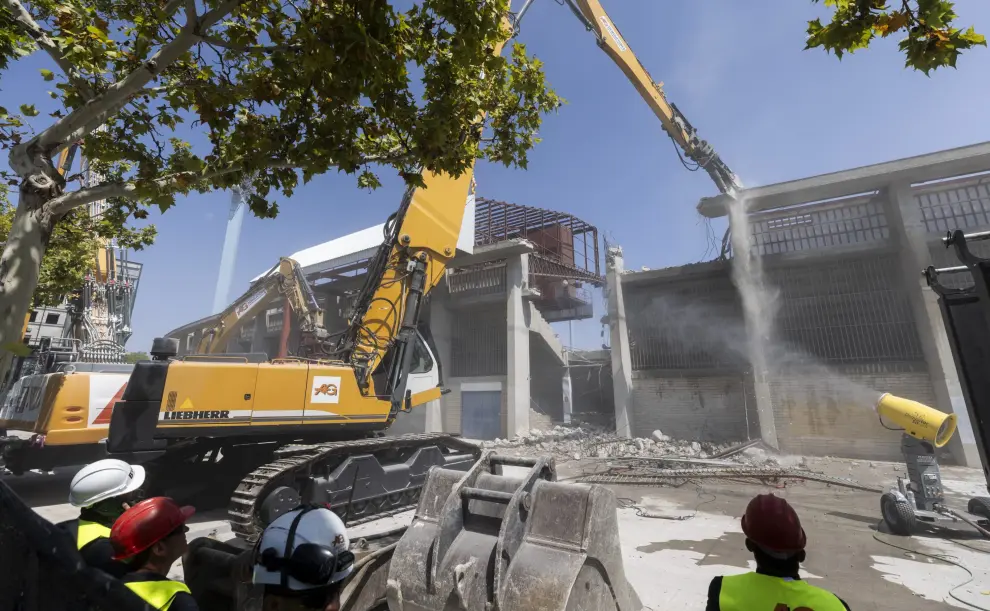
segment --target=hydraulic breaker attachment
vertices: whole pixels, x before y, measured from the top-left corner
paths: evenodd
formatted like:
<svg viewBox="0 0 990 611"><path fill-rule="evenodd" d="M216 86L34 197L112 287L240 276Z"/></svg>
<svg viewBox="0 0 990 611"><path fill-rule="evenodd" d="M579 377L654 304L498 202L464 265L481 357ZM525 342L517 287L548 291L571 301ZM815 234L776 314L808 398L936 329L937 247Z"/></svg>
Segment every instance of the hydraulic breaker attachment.
<svg viewBox="0 0 990 611"><path fill-rule="evenodd" d="M386 589L390 611L605 611L641 611L643 605L625 577L619 541L616 498L610 490L598 485L557 483L552 457L522 458L494 455L488 451L467 473L435 467L429 473L413 522L394 549ZM528 468L522 477L501 474L505 466Z"/></svg>

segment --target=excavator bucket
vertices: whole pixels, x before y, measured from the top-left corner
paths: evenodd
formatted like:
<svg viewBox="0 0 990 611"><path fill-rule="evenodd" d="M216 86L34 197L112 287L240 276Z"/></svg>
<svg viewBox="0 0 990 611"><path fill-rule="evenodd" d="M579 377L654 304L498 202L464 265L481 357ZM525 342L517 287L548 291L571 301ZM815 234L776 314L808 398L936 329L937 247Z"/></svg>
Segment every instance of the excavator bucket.
<svg viewBox="0 0 990 611"><path fill-rule="evenodd" d="M610 490L598 485L557 483L552 457L522 458L496 455L488 452L467 473L434 467L428 475L415 517L393 552L386 587L390 611L579 611L642 611L643 605L625 577L619 541L616 498ZM527 468L526 474L519 477L502 474L505 466Z"/></svg>

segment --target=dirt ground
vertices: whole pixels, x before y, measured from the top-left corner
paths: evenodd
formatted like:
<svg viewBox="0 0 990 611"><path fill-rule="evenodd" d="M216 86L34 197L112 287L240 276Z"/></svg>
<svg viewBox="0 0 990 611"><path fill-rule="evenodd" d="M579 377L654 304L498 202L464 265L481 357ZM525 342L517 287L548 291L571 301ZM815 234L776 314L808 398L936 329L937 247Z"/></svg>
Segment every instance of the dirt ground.
<svg viewBox="0 0 990 611"><path fill-rule="evenodd" d="M808 557L802 572L810 583L833 590L855 610L932 610L952 607L990 609L990 544L963 525L958 528L931 530L912 537L897 537L880 530L879 495L814 483L794 482L783 486L697 480L676 487L612 486L624 507L617 510L626 574L645 604L655 611L704 608L708 584L714 576L745 572L752 569L752 556L746 551L738 519L750 498L761 492L773 492L788 499L797 508L808 536ZM40 514L53 522L75 517L78 513L64 502L73 468L52 474L4 478ZM890 486L904 469L895 463L808 458L808 469L884 487ZM988 494L982 471L946 466L942 474L951 505L964 510L969 496ZM232 537L222 509L196 515L188 537L210 536L223 540ZM355 529L351 538L410 521L412 512ZM571 477L587 467L587 461L574 461L558 465L559 478ZM952 559L964 569L934 557ZM181 576L181 566L174 567L173 576Z"/></svg>

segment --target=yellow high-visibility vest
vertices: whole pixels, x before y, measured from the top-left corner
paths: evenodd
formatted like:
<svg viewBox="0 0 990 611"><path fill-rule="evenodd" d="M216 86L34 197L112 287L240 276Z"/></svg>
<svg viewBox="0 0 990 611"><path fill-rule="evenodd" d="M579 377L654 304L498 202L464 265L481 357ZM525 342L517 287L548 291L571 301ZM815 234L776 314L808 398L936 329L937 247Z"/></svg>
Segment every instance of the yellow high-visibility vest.
<svg viewBox="0 0 990 611"><path fill-rule="evenodd" d="M720 611L846 611L844 606L837 596L826 590L807 584L804 580L786 579L752 572L739 575L723 577L719 600Z"/></svg>
<svg viewBox="0 0 990 611"><path fill-rule="evenodd" d="M155 580L151 581L142 581L128 582L124 584L154 608L163 611L167 610L175 596L178 592L190 593L189 589L184 583L170 580Z"/></svg>
<svg viewBox="0 0 990 611"><path fill-rule="evenodd" d="M78 521L77 538L77 549L81 549L91 542L97 539L110 537L111 529L99 523L86 521L81 519Z"/></svg>

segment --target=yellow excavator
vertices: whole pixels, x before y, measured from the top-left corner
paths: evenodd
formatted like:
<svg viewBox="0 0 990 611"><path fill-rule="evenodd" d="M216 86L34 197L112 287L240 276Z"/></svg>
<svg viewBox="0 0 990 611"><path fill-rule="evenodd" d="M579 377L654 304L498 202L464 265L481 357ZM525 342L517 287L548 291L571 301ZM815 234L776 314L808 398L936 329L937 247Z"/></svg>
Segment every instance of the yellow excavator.
<svg viewBox="0 0 990 611"><path fill-rule="evenodd" d="M421 334L420 313L424 298L442 280L447 263L453 258L467 199L474 186L472 171L457 177L425 172L425 188L407 190L399 208L385 224L385 239L369 267L346 331L333 343L320 342L323 353L310 358L259 360L250 355L217 354L179 358L176 340L159 338L150 352L154 360L137 363L120 401L114 406L107 445L111 455L147 464L152 480L176 494L176 488L197 480L214 482L250 471L232 494L229 516L234 533L251 540L262 524L303 501L330 504L349 525L413 507L430 468L469 469L480 456L477 447L448 434L428 434L382 437L400 413L441 397L442 383L428 339ZM567 0L567 4L597 39L599 45L628 76L685 156L704 168L722 192L735 193L739 181L650 77L597 0ZM517 14L507 16L513 36L531 3L527 1ZM207 341L206 349L228 335L222 323Z"/></svg>
<svg viewBox="0 0 990 611"><path fill-rule="evenodd" d="M82 343L78 337L28 338L28 327L32 314L26 316L22 335L26 345L30 339L33 347L28 354L17 356L6 380L0 387L0 468L17 475L33 470L46 470L94 461L106 456L103 441L107 436L113 402L119 398L133 367L129 364L104 362L81 362ZM55 164L60 175L65 177L71 168L79 148L79 142L62 150ZM93 275L105 274L113 257L104 243L94 255Z"/></svg>
<svg viewBox="0 0 990 611"><path fill-rule="evenodd" d="M196 322L183 328L187 347L191 353L201 355L224 354L230 341L246 322L252 320L279 296L300 321L302 355L319 355L325 352L323 345L328 340L328 334L324 326L324 314L298 263L291 258L283 257L276 265L258 279L248 290L217 315Z"/></svg>

